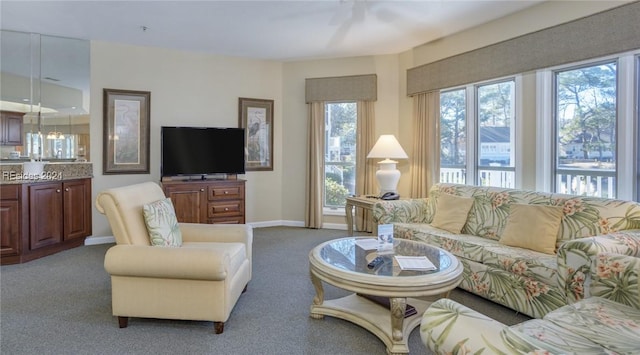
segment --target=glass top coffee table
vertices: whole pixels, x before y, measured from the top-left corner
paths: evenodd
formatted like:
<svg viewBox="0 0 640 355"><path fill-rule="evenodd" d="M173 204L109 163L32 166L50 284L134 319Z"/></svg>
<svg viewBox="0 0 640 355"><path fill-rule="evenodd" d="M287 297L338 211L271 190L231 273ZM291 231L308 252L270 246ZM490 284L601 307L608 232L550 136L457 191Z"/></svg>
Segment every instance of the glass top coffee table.
<svg viewBox="0 0 640 355"><path fill-rule="evenodd" d="M360 246L356 241L370 238L360 238L348 237L325 242L312 249L309 255L311 280L315 288L316 292L310 312L312 318L321 319L326 315L343 319L356 324L370 331L385 343L388 354L399 354L408 353L408 338L412 330L420 324L422 315L432 301L423 299L428 296L445 296L461 282L463 268L455 256L442 249L419 242L395 238L393 252L379 255L376 249L368 250ZM402 270L395 259L395 255L402 256L426 256L436 268L432 270ZM333 300L324 300L323 282L355 293L348 296ZM384 261L372 270L367 265L377 256L381 256Z"/></svg>

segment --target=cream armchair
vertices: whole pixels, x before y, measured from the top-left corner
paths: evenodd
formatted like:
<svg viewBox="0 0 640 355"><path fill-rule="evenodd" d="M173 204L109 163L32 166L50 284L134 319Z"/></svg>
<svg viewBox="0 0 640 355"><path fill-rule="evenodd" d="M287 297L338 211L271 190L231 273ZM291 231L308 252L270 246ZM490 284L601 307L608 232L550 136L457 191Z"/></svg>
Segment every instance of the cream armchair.
<svg viewBox="0 0 640 355"><path fill-rule="evenodd" d="M158 184L151 182L109 189L97 194L96 205L98 211L106 215L117 244L109 249L105 256L104 267L111 277L112 291L112 314L118 317L120 329L128 326L128 317L213 321L216 335L222 333L232 310L251 278L252 270L252 247L253 231L249 225L202 224L184 223L179 224L183 242L181 247L152 247L142 211L144 205L166 197Z"/></svg>

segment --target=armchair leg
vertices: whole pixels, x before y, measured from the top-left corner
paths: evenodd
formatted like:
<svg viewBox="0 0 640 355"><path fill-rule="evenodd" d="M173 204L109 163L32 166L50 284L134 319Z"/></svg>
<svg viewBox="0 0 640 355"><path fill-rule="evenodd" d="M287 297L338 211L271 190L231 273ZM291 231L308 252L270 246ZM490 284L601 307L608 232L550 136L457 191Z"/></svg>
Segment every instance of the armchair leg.
<svg viewBox="0 0 640 355"><path fill-rule="evenodd" d="M214 328L215 334L219 334L223 333L224 327L224 322L214 322Z"/></svg>
<svg viewBox="0 0 640 355"><path fill-rule="evenodd" d="M243 289L242 293L245 293L247 291L248 285L249 284L245 285L244 289Z"/></svg>
<svg viewBox="0 0 640 355"><path fill-rule="evenodd" d="M129 317L118 316L119 329L120 328L125 328L129 325L128 324Z"/></svg>

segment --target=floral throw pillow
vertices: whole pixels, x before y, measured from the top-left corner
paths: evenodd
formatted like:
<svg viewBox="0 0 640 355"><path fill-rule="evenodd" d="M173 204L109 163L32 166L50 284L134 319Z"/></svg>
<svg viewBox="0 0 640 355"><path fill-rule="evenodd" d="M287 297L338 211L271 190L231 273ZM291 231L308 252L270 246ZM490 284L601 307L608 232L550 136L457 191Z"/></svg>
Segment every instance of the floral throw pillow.
<svg viewBox="0 0 640 355"><path fill-rule="evenodd" d="M150 241L153 246L178 247L182 246L182 238L174 208L170 198L166 198L144 205L143 208L143 215L150 237Z"/></svg>

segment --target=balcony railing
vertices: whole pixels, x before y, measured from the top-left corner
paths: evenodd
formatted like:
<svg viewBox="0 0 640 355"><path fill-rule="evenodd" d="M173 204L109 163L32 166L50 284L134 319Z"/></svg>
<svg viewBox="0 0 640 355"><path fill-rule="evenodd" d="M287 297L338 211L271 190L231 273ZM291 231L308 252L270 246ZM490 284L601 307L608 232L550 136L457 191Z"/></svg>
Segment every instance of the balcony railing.
<svg viewBox="0 0 640 355"><path fill-rule="evenodd" d="M556 170L556 191L567 194L588 196L610 198L616 198L616 174L615 170L594 169L570 169L565 168Z"/></svg>
<svg viewBox="0 0 640 355"><path fill-rule="evenodd" d="M478 171L479 175L480 186L490 186L510 188L515 188L515 173L512 168L507 168L510 170L504 170L494 167L489 168L483 168ZM440 182L462 184L466 184L466 172L464 168L440 168Z"/></svg>
<svg viewBox="0 0 640 355"><path fill-rule="evenodd" d="M556 169L556 191L559 193L597 197L612 198L616 198L616 174L614 170L592 169L564 169ZM492 167L491 170L479 169L480 181L480 186L492 186L510 188L515 188L515 173L511 170L498 170ZM440 168L440 182L447 183L466 184L466 172L464 168Z"/></svg>

